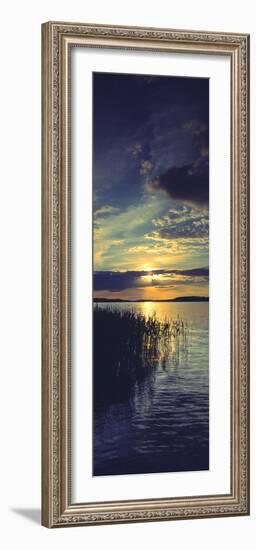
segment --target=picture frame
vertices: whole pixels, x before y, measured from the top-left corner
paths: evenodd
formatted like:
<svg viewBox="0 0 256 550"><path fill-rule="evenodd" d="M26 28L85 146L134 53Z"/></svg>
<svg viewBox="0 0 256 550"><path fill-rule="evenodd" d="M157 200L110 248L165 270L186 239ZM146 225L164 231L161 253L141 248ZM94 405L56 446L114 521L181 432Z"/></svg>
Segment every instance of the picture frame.
<svg viewBox="0 0 256 550"><path fill-rule="evenodd" d="M249 34L225 33L56 22L42 24L42 524L47 527L63 527L79 525L91 525L248 515L249 511ZM71 317L72 285L71 270L73 242L71 232L72 199L71 86L71 51L77 48L95 48L104 55L104 50L123 52L152 52L157 56L173 54L196 56L214 56L217 61L227 57L230 64L230 156L229 164L231 204L230 247L231 261L230 284L230 443L230 491L222 493L178 495L143 498L123 498L104 501L72 501L72 388Z"/></svg>

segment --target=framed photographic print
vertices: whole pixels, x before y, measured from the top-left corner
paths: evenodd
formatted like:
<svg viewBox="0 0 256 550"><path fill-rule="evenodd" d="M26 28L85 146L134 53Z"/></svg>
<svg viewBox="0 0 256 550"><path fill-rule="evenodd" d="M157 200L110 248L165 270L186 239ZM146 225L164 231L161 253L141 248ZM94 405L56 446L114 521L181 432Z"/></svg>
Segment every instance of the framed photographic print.
<svg viewBox="0 0 256 550"><path fill-rule="evenodd" d="M242 34L50 22L42 25L42 287L42 524L49 527L244 515L249 513L249 35Z"/></svg>

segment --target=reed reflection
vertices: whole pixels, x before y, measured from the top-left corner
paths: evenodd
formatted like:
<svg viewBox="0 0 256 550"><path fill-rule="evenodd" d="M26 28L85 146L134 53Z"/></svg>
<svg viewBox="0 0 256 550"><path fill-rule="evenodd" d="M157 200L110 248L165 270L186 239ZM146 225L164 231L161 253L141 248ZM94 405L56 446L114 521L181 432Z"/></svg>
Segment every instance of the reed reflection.
<svg viewBox="0 0 256 550"><path fill-rule="evenodd" d="M196 304L197 316L193 304L139 303L131 304L96 305L94 314L94 475L104 475L126 473L144 473L156 471L177 471L189 469L208 469L208 304Z"/></svg>

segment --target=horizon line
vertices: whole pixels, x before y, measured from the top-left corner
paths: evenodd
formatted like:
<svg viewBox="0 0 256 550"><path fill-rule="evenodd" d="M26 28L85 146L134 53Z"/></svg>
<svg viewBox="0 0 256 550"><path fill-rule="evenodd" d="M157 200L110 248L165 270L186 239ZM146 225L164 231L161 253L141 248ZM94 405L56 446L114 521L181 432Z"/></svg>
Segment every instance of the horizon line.
<svg viewBox="0 0 256 550"><path fill-rule="evenodd" d="M95 297L94 296L93 301L98 302L129 302L133 303L140 302L175 302L179 301L180 302L185 301L183 302L190 301L209 301L209 296L185 296L181 297L179 296L175 298L163 299L135 299L115 298Z"/></svg>

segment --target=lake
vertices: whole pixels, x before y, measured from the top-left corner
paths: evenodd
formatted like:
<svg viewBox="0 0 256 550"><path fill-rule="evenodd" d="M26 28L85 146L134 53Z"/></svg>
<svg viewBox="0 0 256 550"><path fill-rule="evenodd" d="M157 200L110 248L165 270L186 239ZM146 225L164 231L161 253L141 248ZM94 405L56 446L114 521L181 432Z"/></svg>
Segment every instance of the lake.
<svg viewBox="0 0 256 550"><path fill-rule="evenodd" d="M155 314L158 319L182 319L188 326L188 338L186 343L178 338L170 342L166 353L166 346L153 373L129 396L102 405L94 404L93 419L93 475L109 475L209 470L209 337L208 332L209 306L208 302L155 302L121 303L98 303L97 307L111 310L140 312L146 316ZM100 346L101 342L96 341L93 347Z"/></svg>

